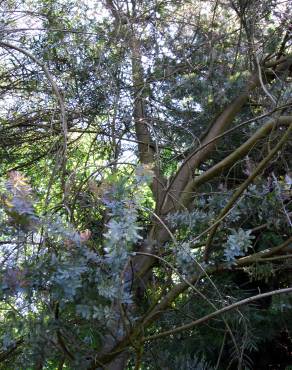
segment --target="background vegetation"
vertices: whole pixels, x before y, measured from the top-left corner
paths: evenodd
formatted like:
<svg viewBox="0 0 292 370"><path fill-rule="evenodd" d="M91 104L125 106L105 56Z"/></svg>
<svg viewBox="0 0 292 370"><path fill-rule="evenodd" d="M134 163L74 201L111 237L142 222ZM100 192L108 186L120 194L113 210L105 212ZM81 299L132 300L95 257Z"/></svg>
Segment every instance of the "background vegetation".
<svg viewBox="0 0 292 370"><path fill-rule="evenodd" d="M290 1L270 0L1 0L0 11L0 161L0 296L0 369L60 369L288 369L292 366L291 311L292 246L291 171L292 92L291 5Z"/></svg>

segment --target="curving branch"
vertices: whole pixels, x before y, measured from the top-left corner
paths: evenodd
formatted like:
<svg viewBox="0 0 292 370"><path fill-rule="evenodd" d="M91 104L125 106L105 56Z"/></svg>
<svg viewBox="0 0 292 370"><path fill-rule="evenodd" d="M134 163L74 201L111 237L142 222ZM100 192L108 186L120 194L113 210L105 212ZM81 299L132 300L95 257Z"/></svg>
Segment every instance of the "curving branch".
<svg viewBox="0 0 292 370"><path fill-rule="evenodd" d="M223 271L230 270L230 265L227 263L223 263L217 266L209 266L203 271L197 272L186 280L185 280L171 288L169 292L165 296L161 298L159 302L147 312L142 320L138 322L134 328L113 348L111 352L101 355L93 361L91 369L96 369L99 362L100 363L106 364L111 361L121 353L130 345L134 342L136 337L140 337L144 329L148 327L163 314L168 307L176 300L178 296L192 286L203 277L219 273ZM235 268L247 266L253 263L261 261L265 261L265 258L273 256L280 252L284 252L291 247L292 237L291 237L278 246L272 248L268 248L262 251L255 253L252 255L240 258L236 262ZM260 297L255 296L249 298L249 302L257 299L264 298L264 296ZM151 339L146 337L145 340ZM152 258L157 258L157 255Z"/></svg>
<svg viewBox="0 0 292 370"><path fill-rule="evenodd" d="M266 136L277 126L289 125L292 121L292 116L279 116L281 117L271 119L265 124L256 131L249 139L233 152L228 156L199 176L188 183L180 199L180 203L186 205L191 201L194 191L201 185L207 182L212 179L217 175L223 170L230 167L239 159L243 158L259 140Z"/></svg>
<svg viewBox="0 0 292 370"><path fill-rule="evenodd" d="M216 145L217 140L214 141L214 138L222 134L227 127L231 124L236 115L248 101L250 92L256 88L259 84L259 80L257 75L253 75L250 79L244 92L232 101L215 120L209 130L209 131L201 143L200 151L194 150L185 160L175 175L166 192L162 210L163 213L167 213L177 206L174 199L179 199L182 192L187 185L189 181L192 181L192 175L194 171L209 155L212 152Z"/></svg>
<svg viewBox="0 0 292 370"><path fill-rule="evenodd" d="M167 336L179 333L180 332L191 329L197 325L208 321L214 318L227 312L235 309L241 306L246 305L257 300L268 297L281 294L287 294L292 293L292 287L286 288L272 291L265 293L260 294L247 298L232 304L222 308L216 311L182 326L154 335L147 337L142 339L143 342L148 342L146 341L155 340Z"/></svg>
<svg viewBox="0 0 292 370"><path fill-rule="evenodd" d="M238 200L243 193L254 180L266 167L270 161L278 152L289 139L292 131L292 121L288 128L280 140L277 144L269 153L258 165L253 172L241 185L235 192L227 204L224 208L220 213L218 217L219 222L216 221L211 231L206 245L204 257L205 261L208 261L210 254L210 250L213 238L217 230L220 223L228 213L230 210Z"/></svg>
<svg viewBox="0 0 292 370"><path fill-rule="evenodd" d="M239 266L246 266L253 263L267 260L267 258L274 256L278 253L288 250L292 245L292 237L289 237L286 241L279 245L275 247L269 248L258 252L248 256L242 257L236 261L236 265Z"/></svg>
<svg viewBox="0 0 292 370"><path fill-rule="evenodd" d="M192 180L192 175L195 169L198 168L201 163L206 160L214 149L218 140L226 128L230 125L237 114L248 101L250 93L257 87L261 85L261 82L257 72L250 77L250 78L244 91L227 106L223 111L215 120L211 126L207 134L202 141L199 150L194 150L185 160L175 175L165 192L161 210L163 214L165 214L179 206L179 201L181 194ZM290 55L277 60L264 64L266 80L262 83L266 83L278 76L280 76L290 70L292 65L292 58Z"/></svg>

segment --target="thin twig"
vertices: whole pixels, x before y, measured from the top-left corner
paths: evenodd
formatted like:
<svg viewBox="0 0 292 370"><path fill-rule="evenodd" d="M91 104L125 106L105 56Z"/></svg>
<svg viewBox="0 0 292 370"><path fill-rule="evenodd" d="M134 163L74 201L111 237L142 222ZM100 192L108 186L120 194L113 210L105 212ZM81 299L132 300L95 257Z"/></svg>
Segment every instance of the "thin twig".
<svg viewBox="0 0 292 370"><path fill-rule="evenodd" d="M276 295L283 294L287 294L292 292L292 287L286 288L272 291L270 292L259 294L255 296L247 298L227 306L214 312L192 322L170 330L154 335L143 338L142 337L142 341L145 342L155 340L166 336L173 335L186 330L191 329L195 326L202 323L206 322L212 319L217 316L221 315L226 312L233 310L239 307L250 303L260 299Z"/></svg>

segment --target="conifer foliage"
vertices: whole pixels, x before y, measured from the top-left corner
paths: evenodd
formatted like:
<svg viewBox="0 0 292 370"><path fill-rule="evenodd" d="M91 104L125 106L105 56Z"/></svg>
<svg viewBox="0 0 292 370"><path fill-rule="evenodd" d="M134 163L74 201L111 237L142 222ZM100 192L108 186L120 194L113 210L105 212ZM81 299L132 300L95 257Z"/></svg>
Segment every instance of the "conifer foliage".
<svg viewBox="0 0 292 370"><path fill-rule="evenodd" d="M0 370L122 369L289 369L292 365L292 269L291 145L292 121L292 49L291 2L276 0L0 0L0 162Z"/></svg>

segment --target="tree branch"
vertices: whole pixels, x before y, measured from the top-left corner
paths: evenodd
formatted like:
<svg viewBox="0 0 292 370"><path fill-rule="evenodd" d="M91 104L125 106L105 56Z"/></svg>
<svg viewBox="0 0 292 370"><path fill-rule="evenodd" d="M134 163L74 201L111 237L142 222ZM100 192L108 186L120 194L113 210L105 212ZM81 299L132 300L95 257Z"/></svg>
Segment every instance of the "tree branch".
<svg viewBox="0 0 292 370"><path fill-rule="evenodd" d="M0 46L4 47L5 48L13 49L25 55L26 56L39 66L44 72L52 87L52 89L57 98L60 108L61 115L62 127L64 138L64 146L66 149L67 141L67 122L64 102L60 92L59 91L58 87L45 64L43 63L37 58L32 54L26 50L15 45L5 42L1 41Z"/></svg>
<svg viewBox="0 0 292 370"><path fill-rule="evenodd" d="M292 116L282 116L280 117L271 119L254 133L249 139L233 152L228 156L218 163L209 169L201 175L189 182L184 191L180 199L180 203L185 205L189 204L195 190L201 185L212 179L217 175L223 170L230 167L239 159L243 158L257 142L268 134L277 125L289 125L292 121Z"/></svg>
<svg viewBox="0 0 292 370"><path fill-rule="evenodd" d="M137 322L136 326L112 349L112 352L101 355L98 359L99 362L106 363L110 361L124 351L125 348L134 340L136 336L140 336L142 331L146 328L160 316L163 314L163 313L177 297L203 277L207 275L215 274L223 271L230 270L230 265L227 263L223 263L217 266L209 266L203 271L196 273L187 280L176 285L163 297L160 300L155 306L149 310L141 321ZM290 244L292 240L292 236L285 241L285 242L278 246L271 248L265 250L246 257L243 257L237 260L235 267L242 267L258 261L264 261L264 258L272 256L286 249ZM96 369L95 362L90 369ZM156 256L152 258L156 259Z"/></svg>
<svg viewBox="0 0 292 370"><path fill-rule="evenodd" d="M230 103L215 120L204 139L202 140L200 151L194 150L185 160L175 175L166 192L162 210L163 214L168 212L176 206L174 203L173 199L179 199L181 193L187 185L189 181L192 181L192 176L194 169L208 157L210 153L215 147L217 141L213 141L214 137L219 136L232 122L234 118L248 100L250 92L258 86L259 82L258 76L254 75L250 79L247 85L246 90ZM170 193L172 197L169 196Z"/></svg>
<svg viewBox="0 0 292 370"><path fill-rule="evenodd" d="M257 72L251 76L247 84L245 91L232 101L215 120L211 126L207 134L202 141L201 144L200 150L194 150L185 160L175 175L165 193L162 205L162 213L166 214L178 205L181 193L182 193L189 182L192 182L192 175L195 169L205 160L206 160L215 147L216 143L215 137L221 137L222 132L230 125L237 114L248 100L250 94L254 89L260 85L260 80ZM264 82L265 83L271 80L277 75L281 75L291 68L292 62L292 56L288 56L279 60L271 62L265 65L266 76L268 76ZM273 72L267 68L275 68L275 75L273 76Z"/></svg>
<svg viewBox="0 0 292 370"><path fill-rule="evenodd" d="M247 188L253 181L265 168L269 162L278 152L287 141L289 138L292 131L292 122L284 134L281 139L273 149L269 153L258 165L254 171L241 185L235 192L227 204L224 208L219 214L218 219L222 220L233 206L235 203ZM206 245L204 257L205 261L208 261L210 253L210 249L212 242L214 236L220 223L216 222L210 234Z"/></svg>
<svg viewBox="0 0 292 370"><path fill-rule="evenodd" d="M142 339L142 341L146 342L151 340L155 340L160 338L178 333L192 328L197 325L208 321L212 319L217 316L221 315L226 312L233 310L239 307L250 303L260 299L276 295L292 293L292 287L286 288L272 291L270 292L259 294L255 296L244 299L235 303L222 308L197 320L191 322L171 330L165 331L161 333L147 337Z"/></svg>

